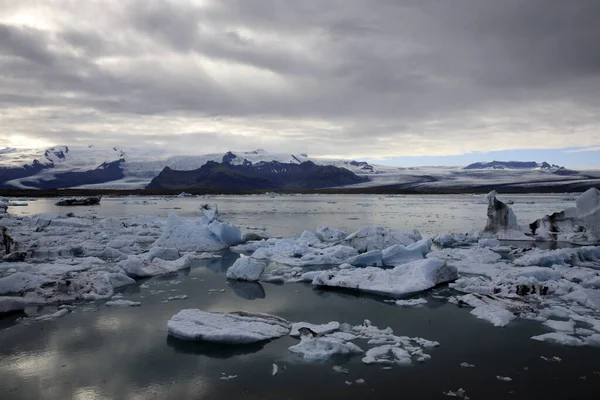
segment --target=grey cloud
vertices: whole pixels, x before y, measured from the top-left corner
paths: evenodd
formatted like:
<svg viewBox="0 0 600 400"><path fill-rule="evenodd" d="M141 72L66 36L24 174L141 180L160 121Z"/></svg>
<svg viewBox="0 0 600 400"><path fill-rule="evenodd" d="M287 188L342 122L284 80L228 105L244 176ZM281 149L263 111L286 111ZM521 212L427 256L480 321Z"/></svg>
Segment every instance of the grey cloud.
<svg viewBox="0 0 600 400"><path fill-rule="evenodd" d="M589 131L599 123L600 55L595 49L600 38L600 3L594 0L566 1L528 0L465 0L445 1L423 0L353 0L307 1L221 0L204 6L182 1L136 1L120 2L65 2L63 7L41 1L47 12L57 14L58 31L12 25L2 20L11 10L0 12L0 109L23 110L23 117L14 116L6 127L22 134L39 135L39 124L28 110L44 107L56 108L59 118L51 120L47 136L56 135L56 143L72 139L71 130L80 136L95 119L63 110L92 109L101 117L119 116L124 134L109 140L123 140L143 115L194 121L221 118L224 131L215 133L214 143L224 148L267 141L260 137L231 137L226 120L247 121L250 128L269 133L271 138L296 132L284 146L295 146L317 152L350 151L361 138L436 144L449 138L455 141L467 140L485 151L489 132L521 133L513 136L525 146L527 133L554 135L553 144L561 134L573 141L592 141ZM374 157L386 146L371 143L364 148ZM323 130L304 122L314 120L332 126ZM177 136L182 148L194 135ZM229 70L230 77L214 77L222 70ZM78 24L77 19L86 17L88 24ZM268 120L280 121L274 128ZM161 135L178 135L176 130Z"/></svg>

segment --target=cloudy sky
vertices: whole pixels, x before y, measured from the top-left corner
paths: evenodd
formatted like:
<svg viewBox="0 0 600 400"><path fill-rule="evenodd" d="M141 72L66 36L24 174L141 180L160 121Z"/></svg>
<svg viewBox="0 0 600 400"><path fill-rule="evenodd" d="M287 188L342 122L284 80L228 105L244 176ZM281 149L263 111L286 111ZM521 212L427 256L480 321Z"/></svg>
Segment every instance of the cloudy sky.
<svg viewBox="0 0 600 400"><path fill-rule="evenodd" d="M0 134L6 147L34 147L61 144L103 143L124 147L157 147L173 153L194 153L261 148L279 152L306 152L310 155L382 160L397 164L421 162L429 164L508 156L524 159L547 155L561 161L563 156L581 165L600 164L600 2L596 0L278 0L117 0L113 1L47 0L0 0Z"/></svg>

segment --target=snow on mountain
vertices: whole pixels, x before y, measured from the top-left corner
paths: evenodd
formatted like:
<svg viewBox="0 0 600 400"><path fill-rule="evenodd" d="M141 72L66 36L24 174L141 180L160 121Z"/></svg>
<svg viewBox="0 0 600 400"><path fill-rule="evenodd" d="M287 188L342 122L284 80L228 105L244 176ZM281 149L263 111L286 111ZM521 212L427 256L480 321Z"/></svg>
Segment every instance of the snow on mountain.
<svg viewBox="0 0 600 400"><path fill-rule="evenodd" d="M545 162L496 161L475 163L464 167L417 167L405 168L370 164L362 161L325 159L310 157L306 154L272 153L261 149L243 152L238 151L208 154L168 156L155 150L123 149L115 147L87 146L57 146L47 149L18 149L10 148L0 149L0 187L11 188L27 188L52 187L53 182L61 182L62 187L72 181L71 187L117 189L134 189L143 188L166 167L181 171L197 170L210 161L228 163L232 165L256 165L260 163L278 162L284 164L300 164L309 160L318 165L330 165L347 169L360 176L368 177L369 181L345 187L362 188L384 186L397 189L430 190L480 188L495 185L530 187L568 185L574 182L591 185L600 183L600 171L575 171ZM101 170L107 168L112 172L103 174Z"/></svg>

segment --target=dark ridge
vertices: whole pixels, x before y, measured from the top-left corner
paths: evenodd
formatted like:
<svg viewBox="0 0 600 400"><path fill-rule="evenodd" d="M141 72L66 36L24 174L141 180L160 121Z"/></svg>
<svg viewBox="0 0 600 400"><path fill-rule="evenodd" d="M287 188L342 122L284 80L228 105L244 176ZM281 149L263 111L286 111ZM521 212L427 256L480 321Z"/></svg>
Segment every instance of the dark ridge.
<svg viewBox="0 0 600 400"><path fill-rule="evenodd" d="M252 164L234 165L209 161L200 168L192 171L176 171L166 167L152 180L146 189L176 189L185 190L194 189L217 190L238 190L242 191L263 190L307 190L346 185L364 182L369 179L360 177L346 169L333 166L321 166L309 161L300 164L282 163L275 161Z"/></svg>

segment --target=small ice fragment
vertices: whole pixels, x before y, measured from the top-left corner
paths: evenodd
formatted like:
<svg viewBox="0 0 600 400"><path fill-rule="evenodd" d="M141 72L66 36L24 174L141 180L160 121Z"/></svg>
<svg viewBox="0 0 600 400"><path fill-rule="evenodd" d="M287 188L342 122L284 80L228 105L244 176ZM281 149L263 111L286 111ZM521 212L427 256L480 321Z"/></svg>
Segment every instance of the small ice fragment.
<svg viewBox="0 0 600 400"><path fill-rule="evenodd" d="M551 359L554 361L559 362L563 360L559 357L555 356Z"/></svg>
<svg viewBox="0 0 600 400"><path fill-rule="evenodd" d="M453 392L454 391L443 392L444 395L451 397L463 398L468 400L470 398L465 395L465 393L466 393L464 389L460 388L459 389Z"/></svg>
<svg viewBox="0 0 600 400"><path fill-rule="evenodd" d="M108 301L104 304L107 306L126 307L141 306L141 303L128 300L116 300L112 301Z"/></svg>
<svg viewBox="0 0 600 400"><path fill-rule="evenodd" d="M167 301L177 300L181 300L186 299L189 297L186 295L175 295L177 296L172 296L168 297Z"/></svg>
<svg viewBox="0 0 600 400"><path fill-rule="evenodd" d="M427 303L427 300L423 299L419 298L421 299L398 300L395 301L396 305L397 305L404 307L421 307L422 305Z"/></svg>
<svg viewBox="0 0 600 400"><path fill-rule="evenodd" d="M335 372L340 373L347 374L349 373L349 369L336 365L335 364L332 368Z"/></svg>
<svg viewBox="0 0 600 400"><path fill-rule="evenodd" d="M361 378L354 381L356 382L354 383L359 384L365 384L365 380Z"/></svg>
<svg viewBox="0 0 600 400"><path fill-rule="evenodd" d="M225 289L221 289L220 292L225 292Z"/></svg>
<svg viewBox="0 0 600 400"><path fill-rule="evenodd" d="M219 378L222 380L228 380L232 379L237 378L237 375L229 375L227 376L223 376Z"/></svg>
<svg viewBox="0 0 600 400"><path fill-rule="evenodd" d="M549 359L548 358L544 356L541 356L539 357L545 361L549 361Z"/></svg>
<svg viewBox="0 0 600 400"><path fill-rule="evenodd" d="M471 368L475 367L475 365L467 363L468 362L461 362L460 365L461 367L466 368Z"/></svg>
<svg viewBox="0 0 600 400"><path fill-rule="evenodd" d="M505 377L497 375L496 378L499 380L503 381L508 382L512 381L512 378L508 377Z"/></svg>
<svg viewBox="0 0 600 400"><path fill-rule="evenodd" d="M272 366L272 376L275 376L278 372L279 368L277 364L273 363Z"/></svg>
<svg viewBox="0 0 600 400"><path fill-rule="evenodd" d="M584 380L588 379L587 378L586 376L580 376L579 379Z"/></svg>
<svg viewBox="0 0 600 400"><path fill-rule="evenodd" d="M345 381L345 384L348 385L352 385L352 382L348 381Z"/></svg>

